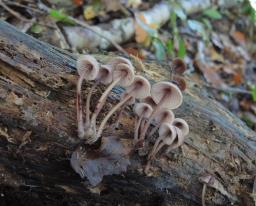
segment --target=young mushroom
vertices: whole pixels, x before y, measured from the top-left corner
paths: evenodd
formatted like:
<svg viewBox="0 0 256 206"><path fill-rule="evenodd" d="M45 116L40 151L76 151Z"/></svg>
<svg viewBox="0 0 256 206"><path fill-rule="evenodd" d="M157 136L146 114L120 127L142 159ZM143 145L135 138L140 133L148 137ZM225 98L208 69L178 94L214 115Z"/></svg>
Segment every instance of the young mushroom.
<svg viewBox="0 0 256 206"><path fill-rule="evenodd" d="M168 82L158 82L152 86L151 93L151 95L153 99L157 104L157 105L146 123L142 130L142 132L139 138L142 142L145 138L146 133L152 121L162 108L174 109L178 108L181 104L183 99L182 94L180 90L177 86L172 83Z"/></svg>
<svg viewBox="0 0 256 206"><path fill-rule="evenodd" d="M121 62L116 60L117 58L115 58L112 63L109 64L112 65L113 70L112 75L113 80L112 82L106 89L100 98L97 104L94 112L92 115L92 124L96 125L96 119L98 115L103 107L107 98L107 97L113 88L118 85L121 86L126 87L130 85L133 81L134 77L134 67L128 62L130 61L123 58ZM124 61L127 63L122 63ZM118 58L119 60L120 58L120 57Z"/></svg>
<svg viewBox="0 0 256 206"><path fill-rule="evenodd" d="M137 121L135 121L135 127L134 140L135 144L138 140L139 133L139 129L141 125L142 120L145 119L149 118L149 117L151 114L153 110L151 106L149 104L143 103L137 103L136 105L135 103L134 110L135 114L137 114L138 118L137 117Z"/></svg>
<svg viewBox="0 0 256 206"><path fill-rule="evenodd" d="M90 125L90 103L91 97L93 93L93 92L98 85L100 83L106 85L110 84L112 81L112 67L109 65L101 65L97 76L95 80L96 80L95 82L89 91L87 96L86 103L86 117L85 128L88 128Z"/></svg>
<svg viewBox="0 0 256 206"><path fill-rule="evenodd" d="M187 123L184 119L179 118L175 118L172 123L172 125L173 125L181 130L183 134L183 136L187 136L189 132L189 127Z"/></svg>
<svg viewBox="0 0 256 206"><path fill-rule="evenodd" d="M150 85L149 81L145 78L141 76L137 75L136 75L132 84L126 89L126 93L127 93L126 97L123 99L116 105L110 110L101 123L98 130L97 137L97 138L93 140L95 141L100 137L107 122L114 112L115 112L132 97L139 99L145 98L145 97L149 95L151 86Z"/></svg>
<svg viewBox="0 0 256 206"><path fill-rule="evenodd" d="M174 59L171 66L172 70L171 77L171 81L178 86L181 90L182 91L184 91L186 88L186 82L183 77L180 76L186 71L186 66L183 60L178 58L177 58L175 59Z"/></svg>
<svg viewBox="0 0 256 206"><path fill-rule="evenodd" d="M173 142L171 143L173 144L168 145L168 146L165 153L167 154L172 150L177 148L181 146L184 142L185 137L182 132L179 128L175 127L176 132L176 136Z"/></svg>
<svg viewBox="0 0 256 206"><path fill-rule="evenodd" d="M169 123L164 123L160 126L159 131L159 136L156 141L149 155L148 154L148 159L153 159L159 150L165 145L171 145L173 141L174 141L177 134L177 131L174 126Z"/></svg>
<svg viewBox="0 0 256 206"><path fill-rule="evenodd" d="M96 76L97 77L99 70L99 64L95 58L89 55L82 55L78 58L77 63L77 69L79 76L78 82L77 85L77 95L76 106L77 112L78 132L78 137L80 138L84 138L85 134L83 118L83 108L82 103L81 92L82 84L84 79L89 80L95 80Z"/></svg>
<svg viewBox="0 0 256 206"><path fill-rule="evenodd" d="M154 128L149 132L148 137L152 137L152 136L157 130L160 126L161 124L165 123L169 123L171 124L173 122L174 118L175 117L173 111L169 109L163 108L163 109L159 111L159 112L154 119L154 120L156 124Z"/></svg>

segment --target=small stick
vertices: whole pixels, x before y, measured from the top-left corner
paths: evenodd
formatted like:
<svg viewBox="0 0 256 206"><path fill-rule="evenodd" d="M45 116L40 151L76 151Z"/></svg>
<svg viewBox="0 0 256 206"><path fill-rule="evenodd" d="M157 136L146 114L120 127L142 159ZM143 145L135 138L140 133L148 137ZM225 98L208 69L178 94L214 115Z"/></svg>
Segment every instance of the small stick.
<svg viewBox="0 0 256 206"><path fill-rule="evenodd" d="M204 183L203 185L202 194L202 200L201 198L202 202L202 206L206 206L205 201L205 197L207 186L208 185Z"/></svg>
<svg viewBox="0 0 256 206"><path fill-rule="evenodd" d="M30 22L32 21L24 17L17 12L12 9L8 6L1 0L0 1L0 6L1 6L11 14L22 21L29 22Z"/></svg>

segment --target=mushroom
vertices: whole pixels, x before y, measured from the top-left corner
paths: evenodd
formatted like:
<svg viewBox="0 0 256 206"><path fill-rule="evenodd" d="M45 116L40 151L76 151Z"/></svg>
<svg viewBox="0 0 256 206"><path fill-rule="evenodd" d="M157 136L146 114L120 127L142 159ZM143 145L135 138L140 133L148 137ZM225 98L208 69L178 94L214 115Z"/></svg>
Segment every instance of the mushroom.
<svg viewBox="0 0 256 206"><path fill-rule="evenodd" d="M82 113L83 109L82 104L81 92L82 84L84 79L89 80L93 80L97 77L99 70L99 64L95 58L89 55L82 55L78 58L77 63L77 69L79 76L79 77L77 85L77 95L76 106L77 112L78 132L78 137L80 138L84 138L85 133L84 130L83 115Z"/></svg>
<svg viewBox="0 0 256 206"><path fill-rule="evenodd" d="M175 139L177 134L177 131L174 126L169 123L164 123L160 126L159 131L159 136L156 141L149 155L148 154L148 159L153 159L159 150L165 145L171 145Z"/></svg>
<svg viewBox="0 0 256 206"><path fill-rule="evenodd" d="M97 76L96 78L96 82L93 85L89 91L88 96L87 94L86 105L86 117L85 128L88 128L90 125L90 100L93 92L98 85L100 83L106 85L110 84L112 81L112 66L108 65L101 65Z"/></svg>
<svg viewBox="0 0 256 206"><path fill-rule="evenodd" d="M150 85L149 81L145 78L141 76L137 75L136 75L132 84L126 89L126 93L127 93L126 97L123 99L116 105L110 110L101 123L99 128L98 131L97 136L95 141L100 137L107 122L114 112L115 112L132 97L140 99L144 98L149 95L151 86Z"/></svg>
<svg viewBox="0 0 256 206"><path fill-rule="evenodd" d="M153 108L155 108L157 105L151 96L148 96L141 101L148 104Z"/></svg>
<svg viewBox="0 0 256 206"><path fill-rule="evenodd" d="M139 129L141 125L142 120L145 119L149 118L149 117L151 114L153 110L151 106L149 104L143 103L137 103L134 108L134 111L137 115L139 117L137 121L135 121L135 125L134 142L136 143L138 141Z"/></svg>
<svg viewBox="0 0 256 206"><path fill-rule="evenodd" d="M175 109L181 105L183 98L182 99L182 94L180 90L177 86L172 83L168 82L158 82L152 86L151 93L151 95L153 99L157 104L157 105L143 128L142 132L139 139L143 141L145 138L146 133L152 121L162 108Z"/></svg>
<svg viewBox="0 0 256 206"><path fill-rule="evenodd" d="M184 119L179 118L175 118L172 123L173 125L181 130L183 134L183 136L187 136L189 132L189 127L187 123Z"/></svg>
<svg viewBox="0 0 256 206"><path fill-rule="evenodd" d="M154 119L154 120L156 124L156 126L149 132L148 136L151 137L152 137L152 136L157 130L160 126L161 124L165 123L169 123L171 124L173 122L174 118L174 113L169 109L163 108L163 109L159 111Z"/></svg>
<svg viewBox="0 0 256 206"><path fill-rule="evenodd" d="M120 63L117 60L115 61L116 58L109 64L112 65L113 69L113 73L112 71L113 77L113 81L106 89L100 98L97 104L91 119L91 124L95 126L97 117L104 105L108 95L115 86L118 85L125 87L129 86L133 81L134 77L134 67L130 64L132 63ZM128 62L129 62L129 60L125 60ZM124 61L124 58L121 59ZM114 64L116 62L118 62L118 63Z"/></svg>
<svg viewBox="0 0 256 206"><path fill-rule="evenodd" d="M186 88L186 82L183 77L179 76L181 75L185 72L186 68L186 66L183 60L178 58L177 58L173 60L171 67L173 71L172 75L171 76L171 81L177 85L181 90L182 91L184 91Z"/></svg>
<svg viewBox="0 0 256 206"><path fill-rule="evenodd" d="M165 154L166 152L166 154L170 152L170 151L179 147L184 143L184 139L185 139L183 134L181 130L179 128L175 127L176 132L176 136L173 142L172 141L172 145L171 143L166 150Z"/></svg>

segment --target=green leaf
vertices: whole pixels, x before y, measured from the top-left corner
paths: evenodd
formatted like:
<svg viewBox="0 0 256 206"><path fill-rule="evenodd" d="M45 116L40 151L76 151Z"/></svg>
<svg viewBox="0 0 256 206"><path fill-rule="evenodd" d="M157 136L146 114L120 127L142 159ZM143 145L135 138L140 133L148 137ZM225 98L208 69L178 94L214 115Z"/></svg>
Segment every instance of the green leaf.
<svg viewBox="0 0 256 206"><path fill-rule="evenodd" d="M202 21L208 30L209 29L211 32L212 30L212 25L210 21L208 21L210 20L206 18L202 18Z"/></svg>
<svg viewBox="0 0 256 206"><path fill-rule="evenodd" d="M186 56L186 47L185 42L181 37L179 40L179 44L178 57L182 59Z"/></svg>
<svg viewBox="0 0 256 206"><path fill-rule="evenodd" d="M211 8L206 10L203 12L203 16L204 15L215 20L218 20L222 18L222 15L215 9L217 8Z"/></svg>
<svg viewBox="0 0 256 206"><path fill-rule="evenodd" d="M58 21L68 24L74 25L75 23L68 15L64 14L62 10L59 10L51 9L49 13L51 17L52 17Z"/></svg>
<svg viewBox="0 0 256 206"><path fill-rule="evenodd" d="M156 38L154 38L153 43L153 44L155 51L155 55L157 60L161 61L166 59L166 54L165 47L163 43L160 39Z"/></svg>
<svg viewBox="0 0 256 206"><path fill-rule="evenodd" d="M167 54L171 56L174 54L174 43L170 38L166 43Z"/></svg>
<svg viewBox="0 0 256 206"><path fill-rule="evenodd" d="M254 86L251 86L251 94L254 102L256 102L256 85L252 85Z"/></svg>

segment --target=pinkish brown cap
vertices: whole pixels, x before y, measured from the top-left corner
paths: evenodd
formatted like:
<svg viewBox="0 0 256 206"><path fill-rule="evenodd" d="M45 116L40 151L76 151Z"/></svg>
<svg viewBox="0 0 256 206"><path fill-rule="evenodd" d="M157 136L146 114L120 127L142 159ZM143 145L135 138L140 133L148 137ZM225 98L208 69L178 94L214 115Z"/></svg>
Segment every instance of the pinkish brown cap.
<svg viewBox="0 0 256 206"><path fill-rule="evenodd" d="M133 66L129 66L128 64L121 63L114 67L113 74L113 81L121 77L121 79L118 83L118 85L125 87L126 87L132 84L134 79L134 68Z"/></svg>
<svg viewBox="0 0 256 206"><path fill-rule="evenodd" d="M172 123L175 117L173 112L172 111L172 110L164 108L162 109L156 114L155 119L156 123L160 124L165 123L173 124Z"/></svg>
<svg viewBox="0 0 256 206"><path fill-rule="evenodd" d="M148 104L144 103L137 103L137 105L136 103L134 107L134 111L138 116L142 116L143 114L143 117L148 118L149 118L151 114L153 111L152 107Z"/></svg>
<svg viewBox="0 0 256 206"><path fill-rule="evenodd" d="M141 101L148 104L153 108L155 108L157 105L151 96L148 96L146 97Z"/></svg>
<svg viewBox="0 0 256 206"><path fill-rule="evenodd" d="M127 59L122 57L115 57L112 59L111 60L108 64L110 65L115 69L118 64L126 64L132 67L133 67L132 62L131 64L130 60Z"/></svg>
<svg viewBox="0 0 256 206"><path fill-rule="evenodd" d="M78 74L81 76L85 71L86 73L86 74L84 78L87 80L95 80L97 76L99 71L99 67L100 67L98 62L93 56L89 55L81 55L77 60L77 68Z"/></svg>
<svg viewBox="0 0 256 206"><path fill-rule="evenodd" d="M171 68L172 66L173 71L177 74L183 74L185 72L186 68L186 66L183 60L179 58L177 58L173 60L172 63Z"/></svg>
<svg viewBox="0 0 256 206"><path fill-rule="evenodd" d="M132 93L130 94L136 98L140 99L144 98L150 94L151 85L150 85L149 81L145 78L139 75L136 75L132 84L126 89L126 93Z"/></svg>
<svg viewBox="0 0 256 206"><path fill-rule="evenodd" d="M187 135L188 135L189 131L189 127L187 123L184 119L179 118L175 118L172 124L176 127L180 129L181 130L184 137Z"/></svg>
<svg viewBox="0 0 256 206"><path fill-rule="evenodd" d="M101 83L106 85L111 83L113 79L112 70L112 66L110 65L101 65L99 70L97 78L99 81Z"/></svg>
<svg viewBox="0 0 256 206"><path fill-rule="evenodd" d="M157 104L162 100L162 106L163 108L174 109L178 108L181 104L183 100L183 97L181 92L179 88L174 84L170 82L158 82L152 86L151 93L151 95L153 99Z"/></svg>
<svg viewBox="0 0 256 206"><path fill-rule="evenodd" d="M168 123L165 123L161 124L161 125L159 129L159 136L161 137L165 137L169 136L167 137L175 138L176 136L176 131L174 126Z"/></svg>

